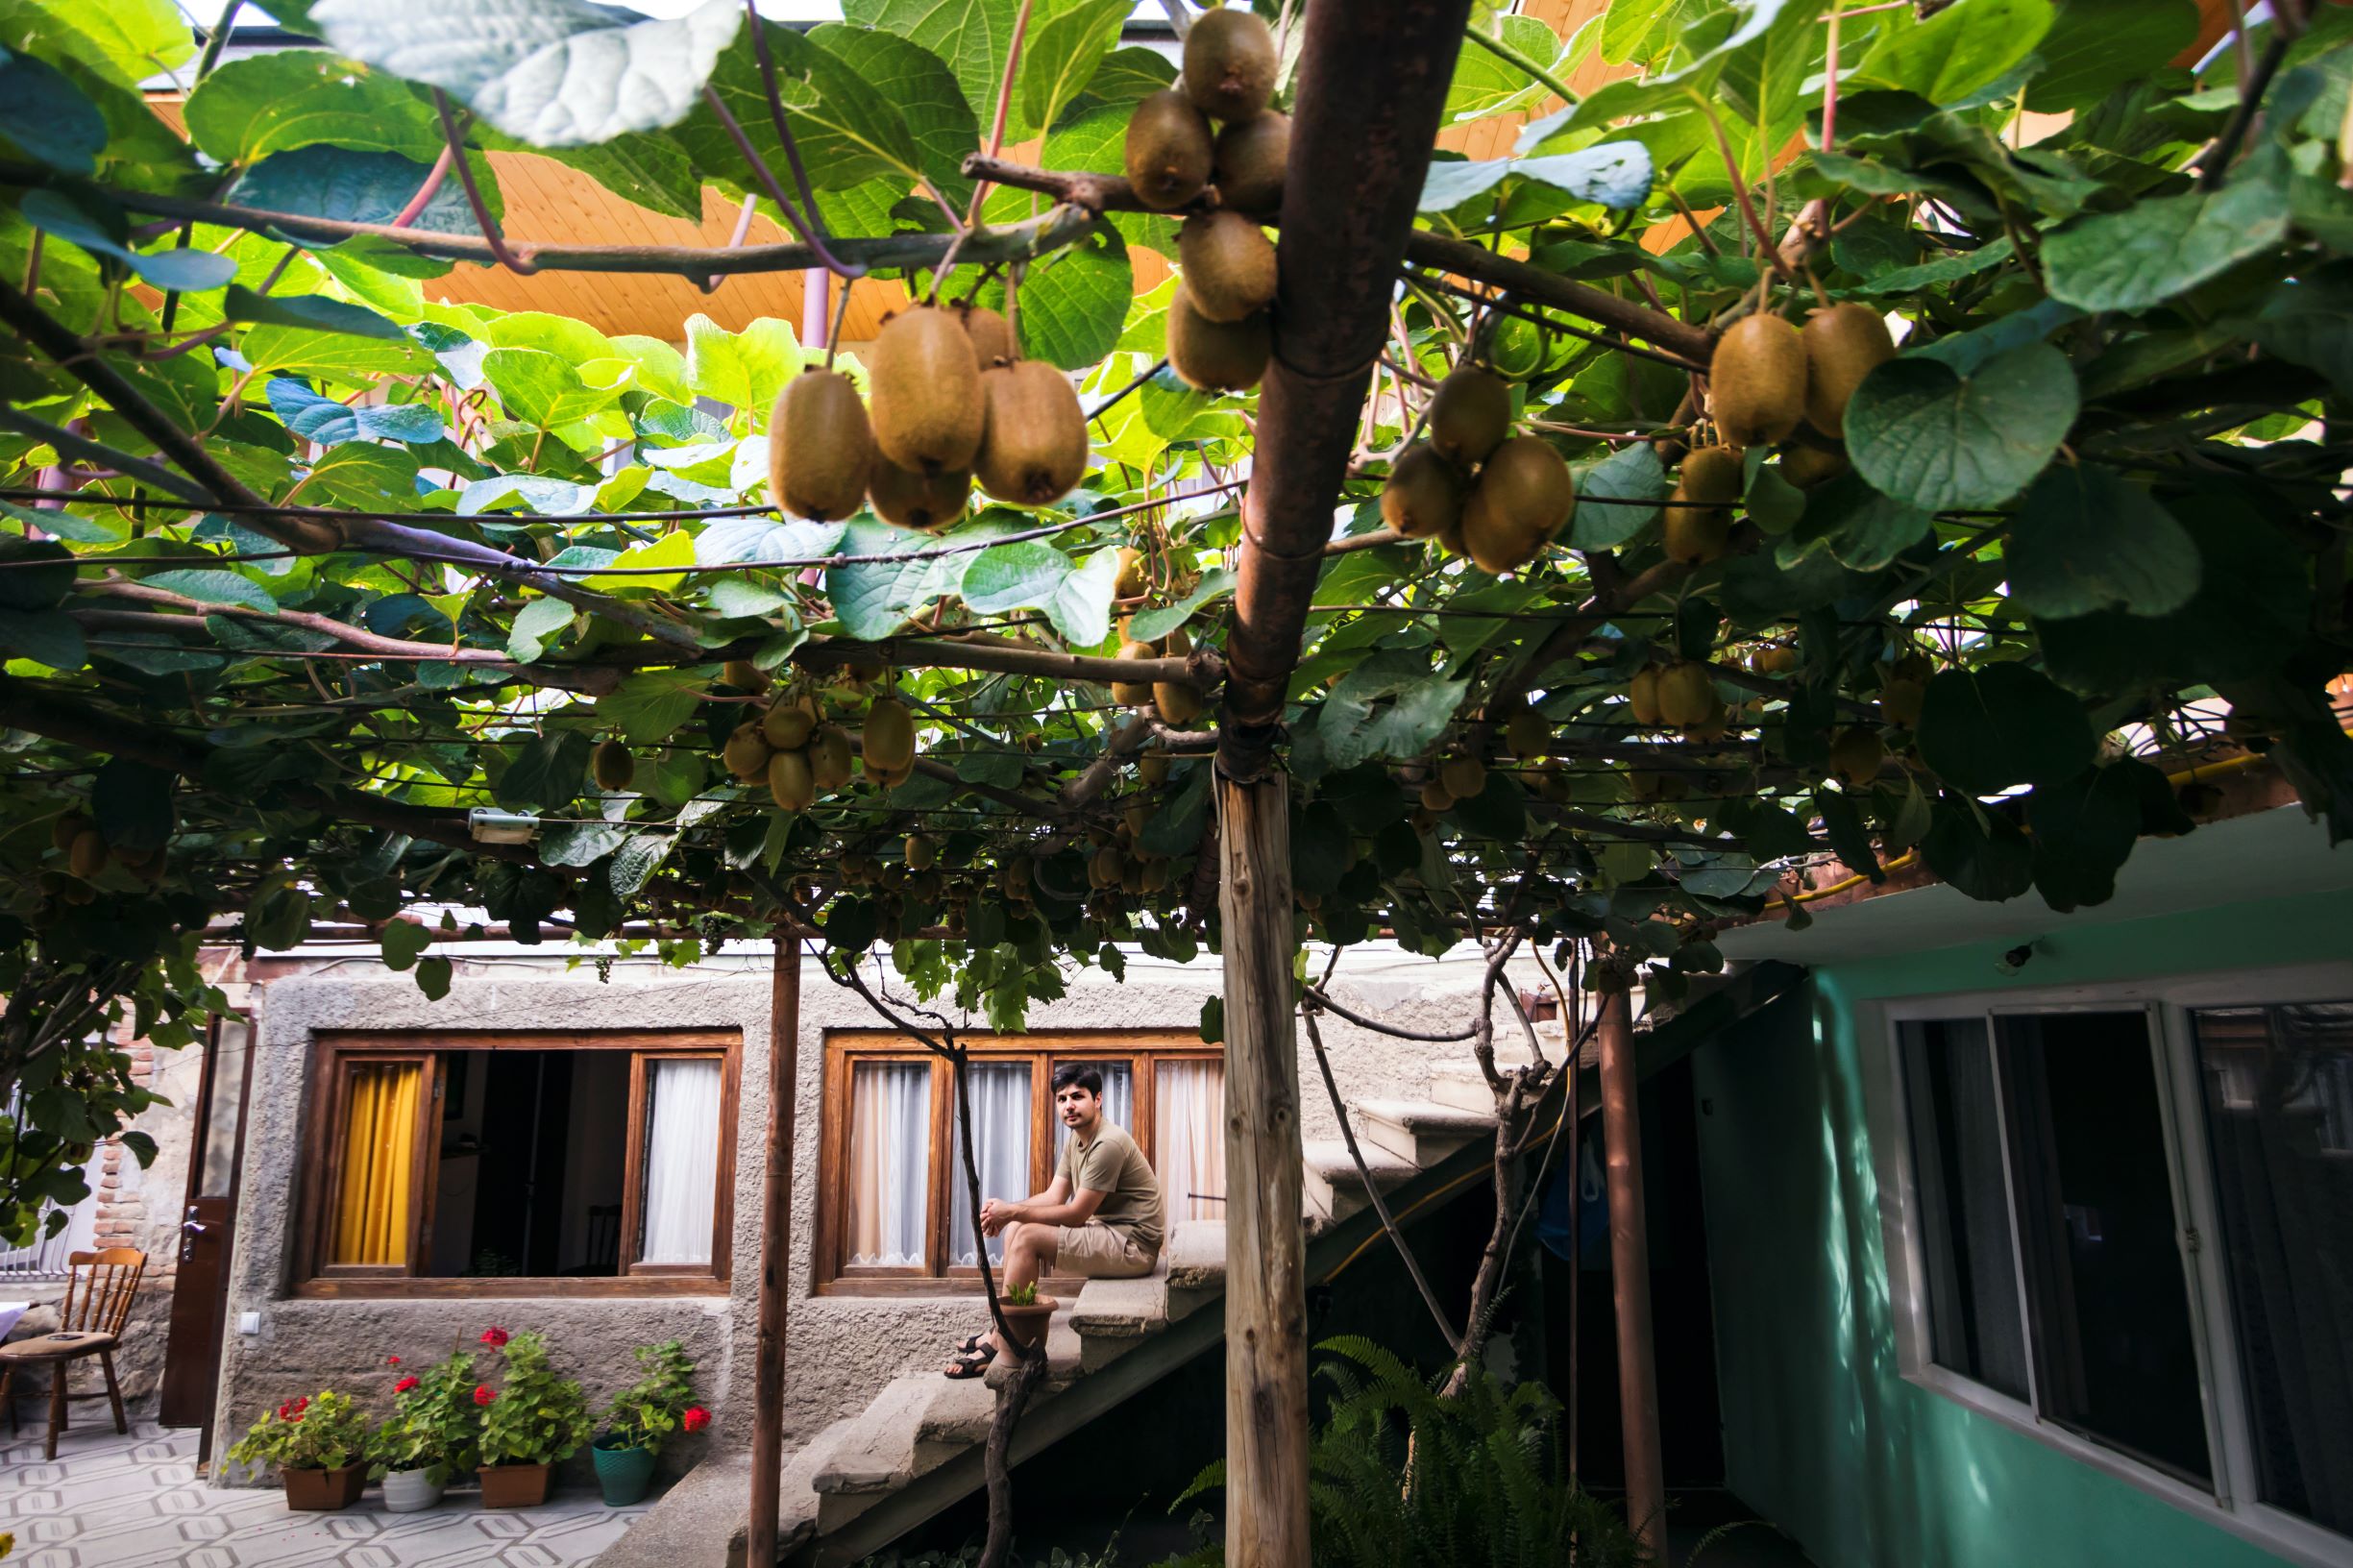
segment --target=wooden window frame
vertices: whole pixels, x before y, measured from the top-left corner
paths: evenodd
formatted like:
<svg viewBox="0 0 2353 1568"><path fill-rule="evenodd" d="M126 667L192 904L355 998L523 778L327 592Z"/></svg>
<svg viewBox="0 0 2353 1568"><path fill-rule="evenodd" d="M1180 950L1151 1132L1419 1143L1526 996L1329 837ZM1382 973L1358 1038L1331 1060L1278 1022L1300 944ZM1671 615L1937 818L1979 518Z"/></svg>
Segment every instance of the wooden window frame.
<svg viewBox="0 0 2353 1568"><path fill-rule="evenodd" d="M357 1298L570 1297L727 1294L730 1280L742 1041L738 1031L701 1030L364 1032L322 1032L313 1040L313 1068L302 1168L312 1174L300 1185L295 1296ZM611 1277L432 1278L413 1272L429 1253L438 1185L445 1053L500 1051L627 1052L630 1058L619 1273ZM426 1073L412 1160L418 1194L412 1204L406 1263L399 1266L335 1264L328 1255L342 1179L341 1138L352 1072L356 1066L420 1061ZM720 1142L710 1265L637 1263L641 1239L649 1065L654 1060L718 1060L721 1064Z"/></svg>
<svg viewBox="0 0 2353 1568"><path fill-rule="evenodd" d="M952 1183L962 1181L960 1164L951 1160L954 1109L950 1065L919 1043L888 1030L838 1030L824 1035L821 1071L819 1191L812 1252L812 1291L819 1295L956 1296L979 1293L979 1269L947 1265ZM930 1166L927 1176L925 1263L919 1268L851 1265L847 1262L851 1103L856 1065L881 1062L921 1063L930 1066ZM1222 1047L1203 1044L1193 1033L1157 1029L1127 1032L1060 1031L959 1037L976 1064L1027 1060L1032 1070L1031 1188L1042 1191L1051 1181L1057 1162L1056 1124L1049 1114L1052 1068L1063 1061L1128 1064L1134 1088L1131 1135L1157 1170L1156 1071L1160 1062L1223 1062ZM1048 1293L1068 1294L1081 1283L1073 1277L1048 1276Z"/></svg>

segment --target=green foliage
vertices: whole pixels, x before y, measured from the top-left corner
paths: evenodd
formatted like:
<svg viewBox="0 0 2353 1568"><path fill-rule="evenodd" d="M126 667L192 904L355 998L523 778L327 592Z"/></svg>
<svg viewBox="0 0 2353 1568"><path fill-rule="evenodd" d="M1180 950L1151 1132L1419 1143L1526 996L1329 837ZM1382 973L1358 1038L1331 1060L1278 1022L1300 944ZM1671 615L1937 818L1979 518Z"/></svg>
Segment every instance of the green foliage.
<svg viewBox="0 0 2353 1568"><path fill-rule="evenodd" d="M635 1355L645 1374L637 1383L616 1395L604 1417L601 1443L607 1447L643 1449L657 1454L672 1434L679 1431L692 1402L695 1364L675 1339L636 1348Z"/></svg>
<svg viewBox="0 0 2353 1568"><path fill-rule="evenodd" d="M336 1470L367 1460L372 1433L365 1414L349 1396L322 1388L317 1394L291 1399L257 1420L227 1453L230 1460L246 1465L269 1464L281 1470Z"/></svg>
<svg viewBox="0 0 2353 1568"><path fill-rule="evenodd" d="M478 1384L471 1354L455 1353L414 1377L412 1385L395 1394L393 1411L376 1428L369 1440L367 1454L374 1479L390 1472L425 1470L435 1485L471 1472L479 1464L483 1410L474 1399Z"/></svg>
<svg viewBox="0 0 2353 1568"><path fill-rule="evenodd" d="M479 1443L480 1462L486 1466L505 1464L552 1464L572 1455L587 1440L592 1424L585 1394L577 1381L561 1377L552 1370L543 1336L537 1330L518 1331L499 1351L505 1360L504 1375L484 1409Z"/></svg>

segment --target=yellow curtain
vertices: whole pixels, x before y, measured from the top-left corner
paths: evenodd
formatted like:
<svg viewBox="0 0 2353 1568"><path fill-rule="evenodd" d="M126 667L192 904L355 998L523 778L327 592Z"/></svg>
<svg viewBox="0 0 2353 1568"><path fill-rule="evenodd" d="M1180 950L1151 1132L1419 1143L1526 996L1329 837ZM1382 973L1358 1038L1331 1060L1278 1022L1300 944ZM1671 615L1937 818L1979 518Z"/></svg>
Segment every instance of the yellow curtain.
<svg viewBox="0 0 2353 1568"><path fill-rule="evenodd" d="M423 1085L423 1066L414 1062L357 1065L350 1077L341 1152L342 1182L330 1251L331 1263L397 1266L406 1263L415 1175L412 1164L418 1110Z"/></svg>

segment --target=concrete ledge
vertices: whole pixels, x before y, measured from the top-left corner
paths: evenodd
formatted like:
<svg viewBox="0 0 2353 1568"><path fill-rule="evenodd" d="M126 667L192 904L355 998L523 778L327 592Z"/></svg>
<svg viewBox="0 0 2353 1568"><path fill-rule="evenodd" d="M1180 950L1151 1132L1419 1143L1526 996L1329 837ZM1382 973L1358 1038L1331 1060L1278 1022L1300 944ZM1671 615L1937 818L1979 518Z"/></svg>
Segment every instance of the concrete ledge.
<svg viewBox="0 0 2353 1568"><path fill-rule="evenodd" d="M1365 1097L1350 1101L1367 1143L1420 1167L1427 1167L1472 1141L1493 1138L1496 1124L1492 1113L1476 1113L1439 1102Z"/></svg>
<svg viewBox="0 0 2353 1568"><path fill-rule="evenodd" d="M669 1490L612 1545L595 1558L595 1568L674 1568L687 1562L743 1568L751 1472L748 1451L732 1451L708 1457Z"/></svg>
<svg viewBox="0 0 2353 1568"><path fill-rule="evenodd" d="M888 1491L905 1483L914 1476L914 1449L921 1416L933 1391L930 1384L948 1380L914 1375L895 1379L852 1423L828 1459L813 1476L812 1488L821 1495Z"/></svg>

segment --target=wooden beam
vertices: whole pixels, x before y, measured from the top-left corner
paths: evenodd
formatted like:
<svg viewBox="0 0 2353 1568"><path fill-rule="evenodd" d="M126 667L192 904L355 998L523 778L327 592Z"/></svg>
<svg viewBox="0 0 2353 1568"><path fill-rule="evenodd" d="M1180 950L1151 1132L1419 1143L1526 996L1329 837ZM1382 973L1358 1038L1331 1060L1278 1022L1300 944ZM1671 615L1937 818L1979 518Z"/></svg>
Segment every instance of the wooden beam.
<svg viewBox="0 0 2353 1568"><path fill-rule="evenodd" d="M1631 1030L1628 974L1606 967L1601 972L1598 1040L1619 1376L1628 1521L1658 1563L1667 1561L1661 1442L1659 1433L1640 1125L1637 1101L1638 1066Z"/></svg>
<svg viewBox="0 0 2353 1568"><path fill-rule="evenodd" d="M768 1111L762 1213L762 1250L757 1303L753 1428L750 1454L752 1482L746 1556L747 1568L772 1568L776 1561L781 1485L783 1409L792 1241L792 1176L795 1158L799 1017L800 947L797 937L778 932L772 968Z"/></svg>
<svg viewBox="0 0 2353 1568"><path fill-rule="evenodd" d="M1248 782L1216 777L1226 1061L1226 1562L1237 1568L1304 1568L1309 1560L1308 1385L1301 1139L1291 983L1293 893L1289 870L1287 781L1279 774Z"/></svg>

